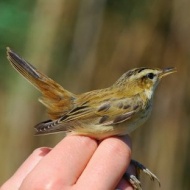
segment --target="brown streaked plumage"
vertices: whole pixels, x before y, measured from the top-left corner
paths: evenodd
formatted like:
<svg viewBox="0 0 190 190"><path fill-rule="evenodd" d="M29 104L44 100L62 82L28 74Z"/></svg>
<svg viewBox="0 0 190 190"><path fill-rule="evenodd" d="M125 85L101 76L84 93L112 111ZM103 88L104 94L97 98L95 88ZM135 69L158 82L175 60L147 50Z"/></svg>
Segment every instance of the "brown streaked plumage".
<svg viewBox="0 0 190 190"><path fill-rule="evenodd" d="M42 97L39 101L46 106L49 114L50 120L42 122L35 126L36 132L37 135L54 133L64 131L67 133L89 136L100 140L110 136L119 135L124 135L129 133L145 122L150 114L152 109L152 102L155 89L162 77L163 77L176 71L175 68L159 69L145 68L147 67L137 68L133 69L125 73L111 86L107 88L88 92L76 95L68 91L48 77L40 72L30 64L15 53L9 48L7 48L7 57L12 66L42 93ZM152 178L158 180L153 173L149 174Z"/></svg>
<svg viewBox="0 0 190 190"><path fill-rule="evenodd" d="M129 133L144 122L148 117L151 111L152 97L155 88L161 77L167 74L173 73L175 70L171 68L163 70L159 69L141 68L132 69L124 74L110 87L104 89L88 92L78 95L76 95L64 89L64 88L48 77L40 72L30 64L20 57L9 48L7 48L7 56L12 66L39 90L43 96L40 100L47 108L51 120L43 122L35 126L36 134L47 134L61 131L70 132L81 135L87 135L97 139L101 139L115 135L124 135ZM146 76L151 74L157 79L154 81Z"/></svg>

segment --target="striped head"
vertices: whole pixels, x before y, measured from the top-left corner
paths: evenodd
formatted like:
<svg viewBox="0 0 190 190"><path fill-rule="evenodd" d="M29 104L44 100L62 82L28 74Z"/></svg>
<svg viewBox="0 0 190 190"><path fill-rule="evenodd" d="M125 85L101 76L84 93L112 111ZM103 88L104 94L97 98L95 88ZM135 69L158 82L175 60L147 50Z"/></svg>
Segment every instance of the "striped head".
<svg viewBox="0 0 190 190"><path fill-rule="evenodd" d="M159 68L154 69L150 68L142 67L141 68L137 68L130 70L122 75L116 82L114 85L119 86L127 87L127 90L130 90L134 92L141 90L140 91L144 90L150 100L154 91L156 87L162 78L172 73L176 72L176 70L175 68L157 69Z"/></svg>

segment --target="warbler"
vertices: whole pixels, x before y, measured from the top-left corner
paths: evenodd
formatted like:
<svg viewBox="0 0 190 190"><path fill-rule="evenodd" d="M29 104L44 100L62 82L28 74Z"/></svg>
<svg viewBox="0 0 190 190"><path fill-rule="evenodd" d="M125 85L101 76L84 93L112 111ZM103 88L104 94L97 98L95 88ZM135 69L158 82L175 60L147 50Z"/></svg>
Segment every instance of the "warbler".
<svg viewBox="0 0 190 190"><path fill-rule="evenodd" d="M143 67L130 70L122 75L112 86L103 89L95 90L77 95L70 92L42 73L22 58L20 57L9 48L7 48L7 57L12 66L23 76L37 88L42 94L42 98L39 100L47 109L50 120L35 125L36 135L49 134L63 131L67 133L88 136L100 140L112 136L119 136L128 134L144 123L150 115L152 109L153 97L156 87L162 78L172 73L176 72L176 68L168 68L164 69ZM156 176L143 166L139 164L136 164L139 168L149 175L153 179L158 180ZM138 186L137 182L130 177L131 182L136 189L141 189L140 185Z"/></svg>

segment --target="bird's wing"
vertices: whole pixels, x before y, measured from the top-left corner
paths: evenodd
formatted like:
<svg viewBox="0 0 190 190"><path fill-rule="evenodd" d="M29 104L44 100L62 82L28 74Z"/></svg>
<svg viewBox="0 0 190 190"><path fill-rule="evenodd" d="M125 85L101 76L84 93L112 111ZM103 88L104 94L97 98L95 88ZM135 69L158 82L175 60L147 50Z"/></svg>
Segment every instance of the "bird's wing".
<svg viewBox="0 0 190 190"><path fill-rule="evenodd" d="M129 119L135 115L140 109L141 104L137 102L136 103L130 98L126 98L122 99L115 99L110 101L110 100L105 101L97 105L97 104L92 102L90 103L87 101L82 104L79 106L77 106L73 109L58 119L53 121L43 122L37 125L35 128L37 132L36 134L44 134L57 132L62 131L68 131L71 123L76 123L76 126L78 121L81 123L92 125L112 126L123 122Z"/></svg>
<svg viewBox="0 0 190 190"><path fill-rule="evenodd" d="M90 94L90 96L83 97L81 101L80 95L78 101L77 98L74 104L76 106L64 115L62 116L61 121L63 122L67 122L76 120L80 120L87 121L85 120L97 121L99 118L99 122L94 124L110 125L114 125L115 124L120 123L130 118L142 107L140 99L139 94L135 95L136 96L126 98L114 96L113 94L109 97L105 97L102 101L99 97L98 93L103 94L100 90L92 91L85 94Z"/></svg>
<svg viewBox="0 0 190 190"><path fill-rule="evenodd" d="M75 98L75 95L68 91L51 79L45 75L40 72L34 67L29 63L19 56L9 48L7 48L7 57L12 66L24 77L41 92L43 96L40 100L40 102L44 104L47 107L49 115L50 115L51 119L56 119L63 115L66 112L71 109L73 105L72 102Z"/></svg>
<svg viewBox="0 0 190 190"><path fill-rule="evenodd" d="M141 109L142 105L141 106L141 101L135 101L138 99L133 97L134 98L126 98L115 100L110 102L106 102L100 105L96 113L100 118L99 122L96 124L100 124L105 126L108 125L113 125L118 124L130 119L131 118Z"/></svg>

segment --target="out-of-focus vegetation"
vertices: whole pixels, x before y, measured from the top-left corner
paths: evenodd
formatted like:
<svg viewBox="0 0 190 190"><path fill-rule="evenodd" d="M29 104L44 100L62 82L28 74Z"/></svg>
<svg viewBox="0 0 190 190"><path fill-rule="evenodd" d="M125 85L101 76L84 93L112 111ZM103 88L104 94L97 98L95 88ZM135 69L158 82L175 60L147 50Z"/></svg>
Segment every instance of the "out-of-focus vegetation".
<svg viewBox="0 0 190 190"><path fill-rule="evenodd" d="M162 190L185 190L190 189L190 110L190 36L190 1L180 0L147 0L143 1L119 0L71 0L48 0L26 1L0 0L0 106L0 156L0 184L10 177L19 166L35 148L42 146L53 146L63 138L64 134L37 137L33 136L33 126L39 122L47 118L44 107L36 101L40 94L11 68L6 58L5 47L9 46L42 71L50 76L69 90L75 93L79 93L109 86L122 74L131 68L143 66L164 68L170 66L177 67L178 72L164 79L157 89L152 116L146 124L131 134L133 142L133 157L146 165L156 173L162 182ZM145 177L142 178L144 189L160 189Z"/></svg>

